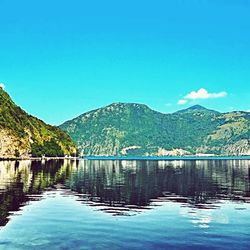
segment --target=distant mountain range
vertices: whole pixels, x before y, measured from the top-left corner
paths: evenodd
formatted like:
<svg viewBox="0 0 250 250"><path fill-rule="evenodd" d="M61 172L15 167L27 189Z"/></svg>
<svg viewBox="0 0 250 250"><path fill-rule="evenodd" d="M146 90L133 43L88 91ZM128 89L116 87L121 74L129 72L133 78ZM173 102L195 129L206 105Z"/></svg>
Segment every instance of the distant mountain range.
<svg viewBox="0 0 250 250"><path fill-rule="evenodd" d="M157 156L167 155L250 155L250 113L246 112L238 111L226 113L222 113L212 110L210 110L198 105L170 114L165 114L152 110L146 105L134 103L115 103L105 107L85 113L74 119L64 123L59 127L68 133L84 155L159 155Z"/></svg>
<svg viewBox="0 0 250 250"><path fill-rule="evenodd" d="M224 113L210 110L198 105L170 114L165 114L152 110L146 105L134 103L114 103L108 106L85 113L74 119L66 122L58 127L52 126L47 124L35 117L28 114L14 103L8 94L0 87L0 158L9 158L47 155L45 156L59 156L76 154L76 145L83 155L113 156L132 155L142 156L149 155L155 156L200 155L250 155L250 113L239 111Z"/></svg>
<svg viewBox="0 0 250 250"><path fill-rule="evenodd" d="M0 158L30 157L30 155L37 156L45 155L48 156L60 156L72 154L76 153L76 147L74 143L67 134L57 127L51 126L36 118L28 114L14 103L8 94L0 87Z"/></svg>

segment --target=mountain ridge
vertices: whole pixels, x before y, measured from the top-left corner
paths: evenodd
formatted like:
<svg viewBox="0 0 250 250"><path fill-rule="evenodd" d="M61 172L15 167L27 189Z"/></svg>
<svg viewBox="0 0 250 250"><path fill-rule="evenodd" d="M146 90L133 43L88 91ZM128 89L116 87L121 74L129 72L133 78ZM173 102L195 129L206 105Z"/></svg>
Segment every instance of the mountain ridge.
<svg viewBox="0 0 250 250"><path fill-rule="evenodd" d="M209 109L201 105L193 105L187 108L178 110L173 112L165 113L154 109L145 104L141 103L131 102L114 102L107 105L103 106L99 108L96 108L92 110L84 112L81 114L75 117L76 118L69 119L65 121L61 124L58 126L60 126L70 121L74 120L83 116L97 111L102 110L115 106L143 106L146 108L147 108L156 113L163 114L163 115L170 114L174 114L180 112L184 112L190 110L207 110L222 114L225 113L230 113L228 112L221 112L211 109ZM249 112L243 111L238 111L240 112L244 112L248 113ZM239 112L237 111L231 111L234 112Z"/></svg>
<svg viewBox="0 0 250 250"><path fill-rule="evenodd" d="M0 86L0 158L14 158L19 157L26 158L31 155L39 157L43 155L52 156L62 156L66 154L74 154L76 150L75 145L69 136L59 128L45 123L41 120L27 113L13 102L10 96Z"/></svg>
<svg viewBox="0 0 250 250"><path fill-rule="evenodd" d="M161 113L150 108L146 104L132 103L113 103L104 107L87 112L77 117L62 124L59 127L66 131L77 144L84 155L128 155L132 154L143 155L174 155L197 154L240 155L250 154L249 138L250 124L250 113L242 111L222 113L197 105L172 113Z"/></svg>
<svg viewBox="0 0 250 250"><path fill-rule="evenodd" d="M177 113L192 112L207 112L218 113L216 114L220 113L221 113L221 112L211 109L209 109L203 106L199 105L195 105L191 106L187 108L179 110L173 113Z"/></svg>

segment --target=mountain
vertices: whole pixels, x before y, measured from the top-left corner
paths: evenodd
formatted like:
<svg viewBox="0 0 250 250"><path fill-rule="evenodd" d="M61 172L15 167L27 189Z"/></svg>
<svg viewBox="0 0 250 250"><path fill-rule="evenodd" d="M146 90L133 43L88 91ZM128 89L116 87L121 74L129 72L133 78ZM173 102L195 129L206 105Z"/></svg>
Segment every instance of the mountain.
<svg viewBox="0 0 250 250"><path fill-rule="evenodd" d="M132 103L114 103L108 106L85 113L74 119L66 122L59 127L67 132L76 143L84 155L171 155L204 154L231 155L246 155L250 154L250 146L249 142L250 134L250 114L246 112L240 112L222 113L212 110L207 109L199 105L194 106L171 114L165 114L152 110L147 105Z"/></svg>
<svg viewBox="0 0 250 250"><path fill-rule="evenodd" d="M180 114L183 113L192 113L196 112L197 114L197 112L204 113L209 114L207 113L214 114L219 114L219 112L214 110L208 109L200 105L196 105L192 106L186 109L180 110L174 113Z"/></svg>
<svg viewBox="0 0 250 250"><path fill-rule="evenodd" d="M73 154L76 150L75 144L67 134L57 127L51 126L36 118L28 114L14 103L8 94L0 87L0 158L26 157L31 154L34 156L40 156L44 154L48 156L61 156L65 154Z"/></svg>

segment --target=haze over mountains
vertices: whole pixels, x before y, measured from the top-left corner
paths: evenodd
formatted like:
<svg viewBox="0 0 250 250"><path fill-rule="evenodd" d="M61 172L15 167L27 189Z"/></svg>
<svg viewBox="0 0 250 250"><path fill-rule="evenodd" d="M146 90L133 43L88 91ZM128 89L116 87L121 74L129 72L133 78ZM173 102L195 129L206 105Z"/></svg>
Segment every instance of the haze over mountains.
<svg viewBox="0 0 250 250"><path fill-rule="evenodd" d="M227 155L250 155L250 146L249 142L250 134L250 113L238 111L225 113L210 110L198 105L170 114L165 114L152 110L146 105L134 103L113 103L111 105L85 113L74 119L64 123L59 127L67 132L76 143L84 155L185 155L204 154Z"/></svg>

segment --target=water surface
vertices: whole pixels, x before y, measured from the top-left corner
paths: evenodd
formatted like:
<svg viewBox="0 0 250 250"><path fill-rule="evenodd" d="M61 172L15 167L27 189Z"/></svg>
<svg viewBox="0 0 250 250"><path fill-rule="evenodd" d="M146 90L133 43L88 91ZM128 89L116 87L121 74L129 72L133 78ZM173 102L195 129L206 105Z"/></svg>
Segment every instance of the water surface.
<svg viewBox="0 0 250 250"><path fill-rule="evenodd" d="M109 160L83 160L77 161L59 160L33 161L0 162L0 249L173 249L250 249L250 160L237 160L169 161L161 160L157 161Z"/></svg>

